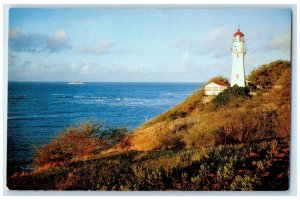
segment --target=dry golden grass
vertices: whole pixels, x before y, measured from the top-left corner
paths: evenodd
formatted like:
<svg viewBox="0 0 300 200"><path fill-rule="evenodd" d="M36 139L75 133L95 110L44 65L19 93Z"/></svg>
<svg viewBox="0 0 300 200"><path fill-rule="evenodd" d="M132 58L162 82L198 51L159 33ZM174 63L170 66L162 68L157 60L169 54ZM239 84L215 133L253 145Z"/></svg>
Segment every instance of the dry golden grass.
<svg viewBox="0 0 300 200"><path fill-rule="evenodd" d="M130 146L130 150L146 151L156 149L165 149L164 144L171 146L172 142L175 143L179 141L186 148L198 148L212 146L230 141L241 142L249 140L259 140L264 138L281 137L286 137L289 133L290 129L289 122L289 101L284 102L284 108L278 106L277 98L272 93L266 92L251 98L242 100L237 103L231 104L217 108L214 108L211 103L206 104L202 104L201 99L203 95L201 88L182 103L141 126L133 132L129 139ZM187 112L184 117L176 117L174 118L172 114L176 113ZM272 99L269 95L273 95ZM189 110L189 108L194 108Z"/></svg>

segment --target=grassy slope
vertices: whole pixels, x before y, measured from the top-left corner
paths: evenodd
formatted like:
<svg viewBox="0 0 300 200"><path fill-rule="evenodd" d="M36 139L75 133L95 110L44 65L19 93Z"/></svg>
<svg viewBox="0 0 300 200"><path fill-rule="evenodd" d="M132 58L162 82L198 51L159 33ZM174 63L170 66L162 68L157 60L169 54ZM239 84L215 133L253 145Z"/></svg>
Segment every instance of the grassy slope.
<svg viewBox="0 0 300 200"><path fill-rule="evenodd" d="M290 106L289 99L289 93L290 85L285 84L290 82L289 77L290 74L289 63L282 61L276 61L268 65L264 65L258 69L252 72L249 78L255 84L265 84L267 91L256 91L257 95L250 98L238 100L226 106L216 108L212 103L205 104L201 103L204 97L204 87L198 90L184 101L176 106L152 119L136 129L128 139L129 149L134 150L141 150L162 149L167 139L174 138L185 144L187 148L192 147L210 146L215 145L221 142L218 134L230 123L236 124L241 123L245 124L250 123L254 127L258 120L267 120L269 113L273 113L284 116L288 119ZM273 123L282 124L282 119L275 117ZM284 87L279 89L271 88L276 85ZM240 121L241 116L244 116L244 121ZM247 118L247 116L253 116L253 119ZM254 137L266 137L257 135ZM273 133L279 135L281 133Z"/></svg>
<svg viewBox="0 0 300 200"><path fill-rule="evenodd" d="M13 189L25 189L64 190L68 189L87 190L284 190L288 189L289 145L289 119L290 108L289 97L289 71L279 63L271 63L268 69L279 66L284 70L277 70L274 76L267 76L270 80L264 81L256 77L264 75L264 70L258 69L259 73L254 73L250 79L261 82L267 82L269 89L265 91L256 91L257 95L249 99L241 99L226 106L214 107L212 103L202 104L203 88L197 91L180 104L140 126L119 145L105 152L119 153L117 155L109 154L105 156L95 157L85 161L79 161L67 164L43 171L26 174L19 174L8 178L8 188ZM285 87L278 89L269 87L278 84ZM230 132L230 128L235 130Z"/></svg>
<svg viewBox="0 0 300 200"><path fill-rule="evenodd" d="M27 190L140 190L239 190L288 190L289 144L289 138L279 140L264 141L257 143L253 143L221 146L206 148L183 150L167 150L163 151L157 150L147 152L131 151L120 155L75 162L64 166L60 166L44 172L33 173L26 175L18 176L8 179L8 186L10 189Z"/></svg>

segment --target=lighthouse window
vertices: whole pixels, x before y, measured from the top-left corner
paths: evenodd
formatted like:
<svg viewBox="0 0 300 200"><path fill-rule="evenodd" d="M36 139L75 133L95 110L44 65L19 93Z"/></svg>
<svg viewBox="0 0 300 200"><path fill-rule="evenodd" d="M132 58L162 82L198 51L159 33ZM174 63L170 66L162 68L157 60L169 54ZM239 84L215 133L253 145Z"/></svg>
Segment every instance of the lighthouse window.
<svg viewBox="0 0 300 200"><path fill-rule="evenodd" d="M218 91L218 87L213 87L213 91Z"/></svg>
<svg viewBox="0 0 300 200"><path fill-rule="evenodd" d="M239 78L239 74L236 74L236 78Z"/></svg>
<svg viewBox="0 0 300 200"><path fill-rule="evenodd" d="M206 87L206 91L211 91L211 87Z"/></svg>

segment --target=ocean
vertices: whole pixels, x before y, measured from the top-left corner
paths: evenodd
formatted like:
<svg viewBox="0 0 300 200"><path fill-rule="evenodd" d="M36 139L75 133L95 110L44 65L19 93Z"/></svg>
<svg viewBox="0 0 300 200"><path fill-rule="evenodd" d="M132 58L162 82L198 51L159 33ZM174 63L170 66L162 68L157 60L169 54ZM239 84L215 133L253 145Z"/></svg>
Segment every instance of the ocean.
<svg viewBox="0 0 300 200"><path fill-rule="evenodd" d="M32 158L34 154L34 148L39 147L48 142L56 135L68 127L76 125L86 121L96 121L103 122L106 128L110 128L125 127L130 130L134 129L146 121L179 103L189 95L202 86L202 83L90 83L71 85L64 82L8 82L8 105L7 128L7 160L10 170L14 168L24 170L29 167Z"/></svg>

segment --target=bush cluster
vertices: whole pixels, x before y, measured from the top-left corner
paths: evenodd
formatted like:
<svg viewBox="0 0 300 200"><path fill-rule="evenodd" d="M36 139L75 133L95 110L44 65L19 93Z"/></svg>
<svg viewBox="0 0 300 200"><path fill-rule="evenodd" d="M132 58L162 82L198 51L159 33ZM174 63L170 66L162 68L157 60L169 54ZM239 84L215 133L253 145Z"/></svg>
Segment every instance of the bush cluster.
<svg viewBox="0 0 300 200"><path fill-rule="evenodd" d="M156 191L160 190L199 191L216 190L220 191L225 190L288 190L288 180L289 140L286 138L279 140L273 140L253 143L230 145L187 150L170 150L160 151L138 152L132 151L124 154L90 160L75 162L63 167L57 167L45 173L36 173L23 176L17 176L8 179L8 185L9 189L28 190L107 190Z"/></svg>
<svg viewBox="0 0 300 200"><path fill-rule="evenodd" d="M272 111L260 112L253 112L237 111L231 114L231 116L228 120L227 118L226 121L224 128L223 127L224 134L227 138L227 142L250 142L257 141L266 140L278 137L275 132L276 128L275 125L277 121L278 115L277 111L271 110Z"/></svg>
<svg viewBox="0 0 300 200"><path fill-rule="evenodd" d="M227 104L238 101L239 99L248 97L250 92L249 88L245 87L240 87L236 85L232 86L234 87L230 87L217 95L212 101L215 106L227 105Z"/></svg>
<svg viewBox="0 0 300 200"><path fill-rule="evenodd" d="M76 127L71 127L60 133L47 144L35 150L35 155L33 161L34 166L39 167L47 165L48 166L53 166L67 162L87 158L99 153L103 150L108 148L122 140L126 136L127 130L123 128L117 129L103 129L103 123L86 122Z"/></svg>
<svg viewBox="0 0 300 200"><path fill-rule="evenodd" d="M280 78L280 76L286 71L284 70L289 70L291 67L291 62L287 61L279 60L272 62L271 63L262 65L255 70L251 72L247 79L252 83L252 84L261 86L265 89L269 89L273 86L277 84L277 82ZM285 83L289 84L289 81Z"/></svg>

